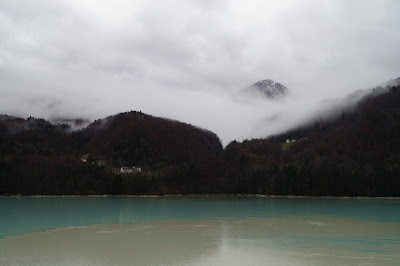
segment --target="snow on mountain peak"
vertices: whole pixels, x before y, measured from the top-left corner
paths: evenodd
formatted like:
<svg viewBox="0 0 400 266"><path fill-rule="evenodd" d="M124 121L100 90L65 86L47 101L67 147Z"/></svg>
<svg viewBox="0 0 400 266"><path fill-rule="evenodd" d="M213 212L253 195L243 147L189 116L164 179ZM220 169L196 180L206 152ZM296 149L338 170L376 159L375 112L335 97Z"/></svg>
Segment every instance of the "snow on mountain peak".
<svg viewBox="0 0 400 266"><path fill-rule="evenodd" d="M288 88L281 84L269 79L265 79L257 82L254 84L242 90L245 94L252 95L257 95L261 94L268 98L274 98L284 96L288 93Z"/></svg>

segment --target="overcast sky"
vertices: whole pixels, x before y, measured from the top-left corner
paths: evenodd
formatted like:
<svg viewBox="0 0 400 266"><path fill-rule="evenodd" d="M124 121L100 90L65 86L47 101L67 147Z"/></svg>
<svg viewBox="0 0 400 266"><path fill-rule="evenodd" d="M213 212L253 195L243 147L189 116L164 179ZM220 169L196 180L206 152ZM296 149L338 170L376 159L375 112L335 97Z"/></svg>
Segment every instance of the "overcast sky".
<svg viewBox="0 0 400 266"><path fill-rule="evenodd" d="M251 137L264 137L306 118L322 98L340 98L358 89L371 87L400 76L400 1L336 0L271 1L261 0L230 1L206 0L189 1L157 0L116 0L110 1L86 0L0 0L0 113L26 117L30 115L48 118L57 116L95 119L127 110L140 110L149 114L176 119L209 129L217 133L226 145L230 140ZM230 94L267 77L281 83L291 89L288 100L277 102L242 103L231 99ZM267 125L280 119L279 126ZM260 127L260 120L268 123Z"/></svg>

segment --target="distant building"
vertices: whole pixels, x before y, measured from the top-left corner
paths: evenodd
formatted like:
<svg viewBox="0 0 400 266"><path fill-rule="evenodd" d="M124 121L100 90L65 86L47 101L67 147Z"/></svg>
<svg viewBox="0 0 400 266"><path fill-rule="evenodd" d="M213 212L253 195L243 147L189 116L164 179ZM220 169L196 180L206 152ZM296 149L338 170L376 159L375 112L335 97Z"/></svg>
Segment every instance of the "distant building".
<svg viewBox="0 0 400 266"><path fill-rule="evenodd" d="M290 143L290 139L286 139L286 143Z"/></svg>
<svg viewBox="0 0 400 266"><path fill-rule="evenodd" d="M84 155L80 158L81 162L86 163L88 160L90 156L90 153Z"/></svg>
<svg viewBox="0 0 400 266"><path fill-rule="evenodd" d="M121 167L120 172L123 173L133 173L135 170L135 168L133 167Z"/></svg>
<svg viewBox="0 0 400 266"><path fill-rule="evenodd" d="M139 167L131 166L133 167L121 167L120 172L121 173L131 173L140 172L143 170Z"/></svg>

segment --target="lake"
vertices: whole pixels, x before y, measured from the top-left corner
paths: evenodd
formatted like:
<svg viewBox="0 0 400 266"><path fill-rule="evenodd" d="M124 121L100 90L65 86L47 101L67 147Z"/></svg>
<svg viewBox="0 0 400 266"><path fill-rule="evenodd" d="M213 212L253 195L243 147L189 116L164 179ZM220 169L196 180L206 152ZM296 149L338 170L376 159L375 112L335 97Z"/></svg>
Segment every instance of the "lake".
<svg viewBox="0 0 400 266"><path fill-rule="evenodd" d="M142 197L0 197L0 265L346 265L400 265L400 199L317 198L285 197L227 196Z"/></svg>

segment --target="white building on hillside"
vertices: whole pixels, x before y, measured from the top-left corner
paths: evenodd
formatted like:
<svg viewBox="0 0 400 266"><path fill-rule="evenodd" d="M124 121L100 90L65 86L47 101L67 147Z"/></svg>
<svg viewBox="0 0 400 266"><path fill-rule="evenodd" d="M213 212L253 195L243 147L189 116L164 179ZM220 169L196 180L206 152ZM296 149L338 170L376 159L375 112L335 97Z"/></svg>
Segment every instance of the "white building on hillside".
<svg viewBox="0 0 400 266"><path fill-rule="evenodd" d="M131 167L121 167L120 172L121 173L130 173L141 172L141 168L133 166Z"/></svg>

